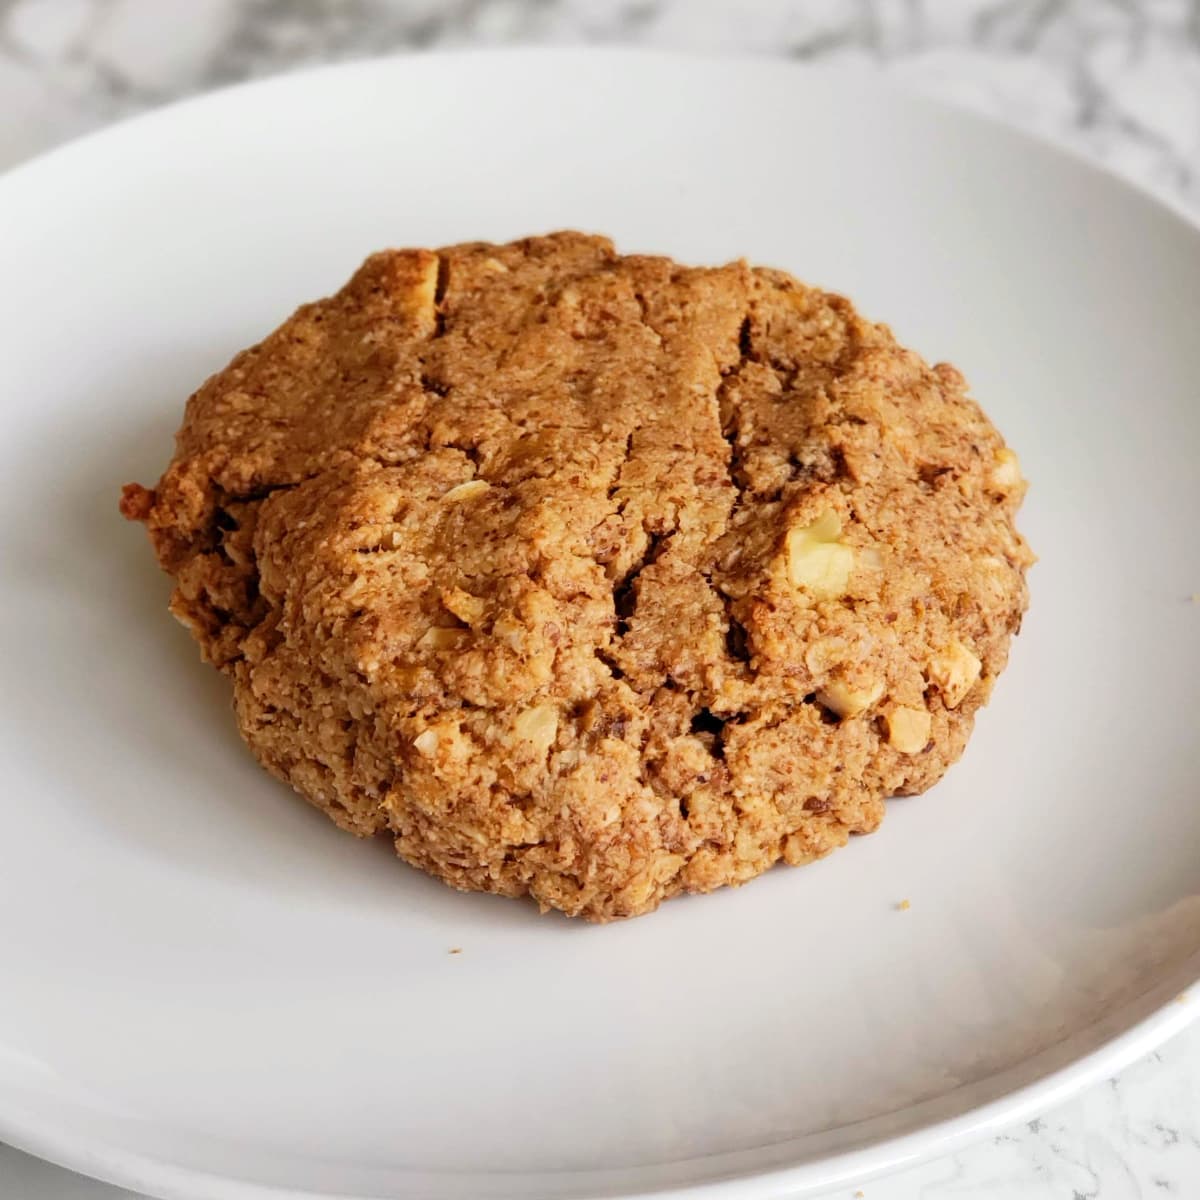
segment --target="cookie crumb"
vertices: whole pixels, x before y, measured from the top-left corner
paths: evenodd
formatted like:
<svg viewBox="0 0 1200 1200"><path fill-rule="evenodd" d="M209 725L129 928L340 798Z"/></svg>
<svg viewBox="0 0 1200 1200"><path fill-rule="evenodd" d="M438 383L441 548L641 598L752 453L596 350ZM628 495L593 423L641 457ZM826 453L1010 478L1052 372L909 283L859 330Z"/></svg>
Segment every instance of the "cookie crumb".
<svg viewBox="0 0 1200 1200"><path fill-rule="evenodd" d="M462 947L453 947L449 949L449 955L458 955L462 953Z"/></svg>
<svg viewBox="0 0 1200 1200"><path fill-rule="evenodd" d="M1175 997L1175 1002L1178 1004L1186 1004L1189 1000L1189 996L1187 992L1182 992Z"/></svg>
<svg viewBox="0 0 1200 1200"><path fill-rule="evenodd" d="M865 1195L864 1191L860 1190L856 1190L854 1194L855 1200L863 1200Z"/></svg>
<svg viewBox="0 0 1200 1200"><path fill-rule="evenodd" d="M897 911L908 911L911 907L911 903L909 899L905 898L900 901L894 906Z"/></svg>

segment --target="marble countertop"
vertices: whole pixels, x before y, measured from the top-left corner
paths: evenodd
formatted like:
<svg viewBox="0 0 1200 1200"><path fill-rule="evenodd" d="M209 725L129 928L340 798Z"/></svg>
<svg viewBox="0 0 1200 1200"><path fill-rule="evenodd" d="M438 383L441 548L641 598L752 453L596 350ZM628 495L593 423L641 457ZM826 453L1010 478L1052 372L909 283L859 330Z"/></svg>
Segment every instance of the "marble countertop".
<svg viewBox="0 0 1200 1200"><path fill-rule="evenodd" d="M221 84L319 62L406 50L499 43L633 43L660 47L759 52L810 62L842 62L874 66L908 87L992 114L1078 149L1174 203L1200 215L1200 0L651 0L0 0L0 169L122 116ZM1200 1031L1199 1027L1067 1105L964 1151L832 1195L880 1200L1117 1200L1200 1195ZM0 1145L0 1196L17 1200L125 1200L132 1194L81 1179Z"/></svg>

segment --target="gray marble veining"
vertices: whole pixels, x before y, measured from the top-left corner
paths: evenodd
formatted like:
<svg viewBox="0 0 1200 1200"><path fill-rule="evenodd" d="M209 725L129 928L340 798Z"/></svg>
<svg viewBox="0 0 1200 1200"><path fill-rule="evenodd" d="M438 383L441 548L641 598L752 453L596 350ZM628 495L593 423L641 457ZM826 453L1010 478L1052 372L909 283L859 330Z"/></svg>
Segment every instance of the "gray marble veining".
<svg viewBox="0 0 1200 1200"><path fill-rule="evenodd" d="M520 43L631 43L662 47L768 53L808 61L875 64L909 85L997 115L1075 146L1166 195L1200 207L1200 0L764 0L350 0L0 0L0 135L0 163L15 161L65 137L181 95L310 63L434 47Z"/></svg>
<svg viewBox="0 0 1200 1200"><path fill-rule="evenodd" d="M877 67L904 85L1000 117L1090 155L1179 206L1200 213L1200 0L731 0L0 0L0 169L90 129L181 96L311 63L439 47L533 43L630 43L666 48L786 55L799 61ZM1136 1200L1200 1197L1200 1030L1193 1030L1119 1076L1036 1120L954 1155L834 1195L872 1200ZM115 1200L127 1194L66 1174L0 1145L0 1198L16 1200Z"/></svg>

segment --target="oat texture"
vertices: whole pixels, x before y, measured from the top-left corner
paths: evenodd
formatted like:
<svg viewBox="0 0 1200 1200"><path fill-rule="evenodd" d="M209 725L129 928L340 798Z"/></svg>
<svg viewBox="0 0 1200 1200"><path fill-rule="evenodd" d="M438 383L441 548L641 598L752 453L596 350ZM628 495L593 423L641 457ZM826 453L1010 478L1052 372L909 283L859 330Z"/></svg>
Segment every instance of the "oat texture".
<svg viewBox="0 0 1200 1200"><path fill-rule="evenodd" d="M531 896L541 905L598 921L649 912L668 896L746 882L775 863L804 864L878 827L887 797L924 791L958 758L1020 626L1031 554L1012 522L1025 488L1017 461L948 364L931 367L842 299L767 268L688 268L661 257L619 257L605 238L564 233L506 244L379 252L333 297L304 307L190 397L173 460L154 490L128 485L121 509L146 524L161 564L176 580L171 608L231 683L240 732L263 765L353 834L390 836L402 858L459 888Z"/></svg>

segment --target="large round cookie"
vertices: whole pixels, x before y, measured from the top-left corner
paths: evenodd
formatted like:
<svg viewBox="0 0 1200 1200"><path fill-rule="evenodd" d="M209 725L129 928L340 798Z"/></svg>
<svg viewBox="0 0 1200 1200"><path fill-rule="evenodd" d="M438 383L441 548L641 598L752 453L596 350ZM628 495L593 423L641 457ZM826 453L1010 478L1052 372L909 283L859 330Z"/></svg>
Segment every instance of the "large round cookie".
<svg viewBox="0 0 1200 1200"><path fill-rule="evenodd" d="M927 789L960 754L1021 622L1031 553L1012 524L1024 487L1016 460L949 365L930 367L840 298L744 263L694 270L661 258L617 256L607 240L567 233L513 243L377 253L335 297L304 307L190 398L173 461L154 491L129 485L122 511L146 522L161 564L177 581L171 608L233 684L238 725L259 761L352 833L391 835L401 857L461 888L532 896L542 905L598 920L647 912L669 895L745 882L778 861L805 863L878 826L887 797Z"/></svg>

